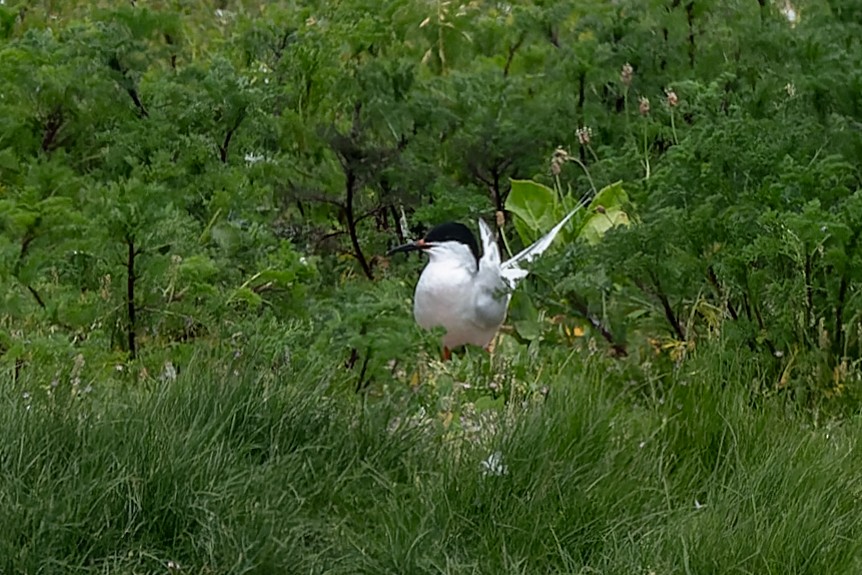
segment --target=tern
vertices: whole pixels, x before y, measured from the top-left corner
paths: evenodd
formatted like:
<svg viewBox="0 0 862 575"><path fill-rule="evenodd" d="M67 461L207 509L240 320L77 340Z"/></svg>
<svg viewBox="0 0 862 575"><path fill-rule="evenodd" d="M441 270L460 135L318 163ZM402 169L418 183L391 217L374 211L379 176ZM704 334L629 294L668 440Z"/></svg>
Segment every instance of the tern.
<svg viewBox="0 0 862 575"><path fill-rule="evenodd" d="M400 252L423 251L429 255L429 260L422 272L415 289L413 310L415 322L426 331L439 326L446 330L442 339L444 360L451 359L451 349L469 344L487 349L505 319L512 293L518 282L530 273L521 267L546 251L560 231L582 206L581 203L544 236L506 261L501 261L500 251L489 226L479 217L478 222L483 248L481 256L475 236L465 224L450 221L437 225L422 238L391 249L389 255Z"/></svg>

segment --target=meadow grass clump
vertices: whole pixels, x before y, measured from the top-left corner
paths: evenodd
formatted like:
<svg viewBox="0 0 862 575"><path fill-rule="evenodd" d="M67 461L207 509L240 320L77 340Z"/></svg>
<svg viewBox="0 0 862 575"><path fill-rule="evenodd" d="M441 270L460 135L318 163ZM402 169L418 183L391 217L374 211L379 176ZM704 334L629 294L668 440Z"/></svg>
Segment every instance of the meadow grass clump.
<svg viewBox="0 0 862 575"><path fill-rule="evenodd" d="M860 464L853 457L861 427L856 418L818 427L809 415L776 398L753 402L750 367L706 350L668 376L657 401L638 398L613 368L547 369L550 394L541 401L510 404L489 441L478 443L447 431L434 414L411 420L399 393L364 400L321 361L296 370L225 372L216 357L201 353L176 379L145 387L117 386L67 400L36 393L23 402L19 384L3 383L7 406L0 415L1 571L28 573L169 572L168 565L193 573L573 573L698 573L711 572L852 573L860 559Z"/></svg>

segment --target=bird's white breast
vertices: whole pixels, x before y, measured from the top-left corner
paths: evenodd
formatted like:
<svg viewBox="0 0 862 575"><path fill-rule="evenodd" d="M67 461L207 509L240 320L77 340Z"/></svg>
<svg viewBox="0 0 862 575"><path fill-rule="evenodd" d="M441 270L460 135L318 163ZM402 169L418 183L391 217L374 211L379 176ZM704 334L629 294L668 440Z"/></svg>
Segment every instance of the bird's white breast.
<svg viewBox="0 0 862 575"><path fill-rule="evenodd" d="M424 269L417 285L414 300L414 316L418 324L425 329L440 327L447 329L442 343L450 349L465 344L487 347L506 315L507 298L501 298L495 291L499 286L499 277L495 278L472 269L474 263L441 258L437 261L432 260Z"/></svg>

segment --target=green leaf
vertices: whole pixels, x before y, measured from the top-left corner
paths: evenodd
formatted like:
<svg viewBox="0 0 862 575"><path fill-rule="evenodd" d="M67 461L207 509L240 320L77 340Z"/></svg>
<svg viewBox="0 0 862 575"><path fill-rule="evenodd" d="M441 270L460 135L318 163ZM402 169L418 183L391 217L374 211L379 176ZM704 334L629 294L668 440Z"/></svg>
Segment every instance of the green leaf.
<svg viewBox="0 0 862 575"><path fill-rule="evenodd" d="M263 302L263 298L251 289L246 287L242 287L235 290L229 299L229 302L238 301L242 301L253 307L259 307Z"/></svg>
<svg viewBox="0 0 862 575"><path fill-rule="evenodd" d="M515 226L522 240L526 243L534 241L544 232L552 228L558 221L556 210L556 194L551 188L530 180L511 180L512 187L505 204L505 208L521 220L522 226L515 219Z"/></svg>
<svg viewBox="0 0 862 575"><path fill-rule="evenodd" d="M256 285L263 284L271 281L283 285L288 285L294 281L297 275L291 270L275 270L271 269L269 270L265 270L260 273L256 280Z"/></svg>
<svg viewBox="0 0 862 575"><path fill-rule="evenodd" d="M601 206L608 209L621 206L628 202L628 197L622 186L622 181L617 181L601 189L594 198L591 203L591 207L596 207Z"/></svg>
<svg viewBox="0 0 862 575"><path fill-rule="evenodd" d="M529 341L536 339L542 334L542 325L539 319L539 313L528 294L522 290L516 290L513 295L509 309L509 316L512 324L520 337Z"/></svg>
<svg viewBox="0 0 862 575"><path fill-rule="evenodd" d="M598 212L593 213L585 220L581 230L581 235L588 243L593 244L599 242L607 230L618 225L628 225L630 222L627 214L619 208L614 208L609 210L604 210L604 213Z"/></svg>
<svg viewBox="0 0 862 575"><path fill-rule="evenodd" d="M583 221L580 234L588 243L594 244L600 241L607 230L618 225L628 225L630 221L627 214L621 207L628 202L628 197L622 186L622 182L618 181L601 189L590 204L591 212Z"/></svg>

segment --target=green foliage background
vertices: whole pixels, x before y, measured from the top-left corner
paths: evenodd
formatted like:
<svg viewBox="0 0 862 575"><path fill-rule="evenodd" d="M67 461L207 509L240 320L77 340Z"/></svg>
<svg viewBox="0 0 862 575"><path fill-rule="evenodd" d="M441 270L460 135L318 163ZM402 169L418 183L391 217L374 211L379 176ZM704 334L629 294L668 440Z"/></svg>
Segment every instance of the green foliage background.
<svg viewBox="0 0 862 575"><path fill-rule="evenodd" d="M3 3L0 108L0 263L3 271L2 364L16 369L82 353L112 377L130 359L152 370L202 341L221 346L227 336L305 321L310 337L297 345L364 363L374 373L391 360L409 361L429 341L413 330L406 301L418 265L381 257L387 247L445 219L503 218L504 247L513 251L549 226L543 220L523 220L528 204L589 197L615 181L626 190L615 207L592 203L580 221L593 217L606 238L584 242L568 234L511 312L520 340L576 347L592 339L643 362L658 348L676 362L707 339L749 347L779 387L827 395L844 391L860 358L859 231L860 89L858 23L839 2L812 2L795 8L798 19L790 23L782 5L748 2L638 2L464 3L393 0L385 2L63 4ZM513 181L544 183L549 191L508 197ZM618 223L611 207L633 225L609 227L598 220ZM410 230L398 225L405 212Z"/></svg>

